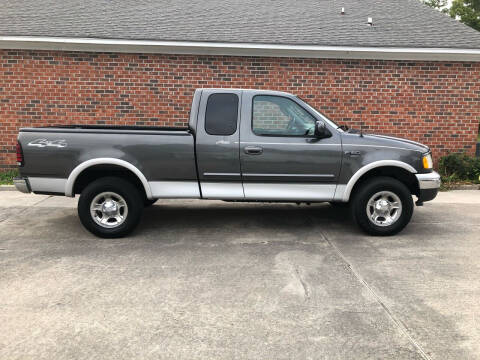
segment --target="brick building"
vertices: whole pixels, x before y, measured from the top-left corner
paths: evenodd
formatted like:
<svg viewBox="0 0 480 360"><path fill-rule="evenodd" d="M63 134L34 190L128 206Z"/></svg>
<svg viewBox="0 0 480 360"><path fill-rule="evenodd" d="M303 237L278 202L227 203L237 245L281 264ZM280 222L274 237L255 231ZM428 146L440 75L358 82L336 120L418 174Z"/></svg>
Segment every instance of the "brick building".
<svg viewBox="0 0 480 360"><path fill-rule="evenodd" d="M196 87L237 87L281 90L296 93L337 122L369 131L401 136L425 143L432 147L435 156L459 150L474 154L480 116L480 34L415 0L317 0L261 2L256 1L208 0L197 2L139 0L116 2L106 0L62 1L49 0L38 2L28 1L3 3L0 17L0 168L14 167L16 135L19 127L77 123L181 126L187 123L191 97Z"/></svg>

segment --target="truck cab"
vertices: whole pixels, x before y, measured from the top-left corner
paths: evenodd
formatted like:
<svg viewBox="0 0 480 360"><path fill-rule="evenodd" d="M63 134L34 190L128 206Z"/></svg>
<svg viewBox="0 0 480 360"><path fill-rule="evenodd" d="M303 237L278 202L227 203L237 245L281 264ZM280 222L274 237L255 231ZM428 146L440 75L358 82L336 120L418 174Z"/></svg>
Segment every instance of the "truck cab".
<svg viewBox="0 0 480 360"><path fill-rule="evenodd" d="M190 126L196 138L196 146L198 173L202 197L210 199L263 200L286 201L333 201L341 169L342 153L341 132L336 131L334 124L308 107L297 97L286 93L269 91L208 89L199 91L195 95L199 105L191 115Z"/></svg>

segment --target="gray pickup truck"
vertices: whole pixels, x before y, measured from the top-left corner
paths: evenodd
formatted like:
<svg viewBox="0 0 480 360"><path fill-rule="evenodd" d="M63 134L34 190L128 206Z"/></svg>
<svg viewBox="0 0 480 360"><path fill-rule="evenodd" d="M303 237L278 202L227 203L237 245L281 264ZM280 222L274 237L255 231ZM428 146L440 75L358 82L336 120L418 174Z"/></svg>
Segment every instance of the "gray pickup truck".
<svg viewBox="0 0 480 360"><path fill-rule="evenodd" d="M235 89L197 89L194 94L188 128L177 129L154 127L101 126L73 126L26 128L20 130L17 147L17 159L21 177L14 180L17 189L24 192L70 196L79 194L78 213L82 224L91 232L102 237L121 237L132 231L139 222L143 209L158 199L173 198L215 199L231 201L312 202L349 203L354 219L363 230L372 235L392 235L403 229L411 219L414 205L412 195L417 197L417 206L436 197L441 177L434 171L429 148L416 142L385 136L365 134L339 126L299 98L285 92Z"/></svg>

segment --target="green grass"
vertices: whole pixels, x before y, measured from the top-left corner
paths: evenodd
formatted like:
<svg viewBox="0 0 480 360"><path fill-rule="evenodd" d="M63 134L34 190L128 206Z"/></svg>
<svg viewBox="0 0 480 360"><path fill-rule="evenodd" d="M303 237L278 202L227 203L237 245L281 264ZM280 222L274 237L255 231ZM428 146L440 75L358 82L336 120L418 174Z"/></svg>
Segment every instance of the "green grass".
<svg viewBox="0 0 480 360"><path fill-rule="evenodd" d="M18 176L18 170L14 169L16 170L11 170L0 172L0 185L12 185L13 183L13 178L17 176Z"/></svg>
<svg viewBox="0 0 480 360"><path fill-rule="evenodd" d="M442 178L442 182L439 190L442 191L448 191L455 188L460 185L476 185L480 184L480 181L452 181L447 178L443 177Z"/></svg>
<svg viewBox="0 0 480 360"><path fill-rule="evenodd" d="M478 135L477 141L480 142L480 132Z"/></svg>

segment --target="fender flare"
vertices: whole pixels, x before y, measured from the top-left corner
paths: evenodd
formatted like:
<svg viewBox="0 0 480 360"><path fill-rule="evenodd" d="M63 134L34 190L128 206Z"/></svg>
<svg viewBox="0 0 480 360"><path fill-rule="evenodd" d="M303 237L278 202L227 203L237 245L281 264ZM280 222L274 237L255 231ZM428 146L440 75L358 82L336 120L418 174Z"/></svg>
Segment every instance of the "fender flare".
<svg viewBox="0 0 480 360"><path fill-rule="evenodd" d="M338 185L336 193L334 198L340 199L345 202L348 202L353 188L359 179L366 173L371 170L375 168L390 166L404 169L414 174L418 172L412 166L404 162L396 160L380 160L368 164L362 167L354 173L346 185Z"/></svg>
<svg viewBox="0 0 480 360"><path fill-rule="evenodd" d="M138 178L141 182L144 188L147 199L152 199L152 195L151 191L150 186L146 178L140 170L132 164L124 160L113 158L95 158L83 162L74 168L70 174L65 185L65 195L70 197L74 196L73 192L73 188L76 180L79 175L85 170L90 167L97 165L116 165L127 169L133 172Z"/></svg>

